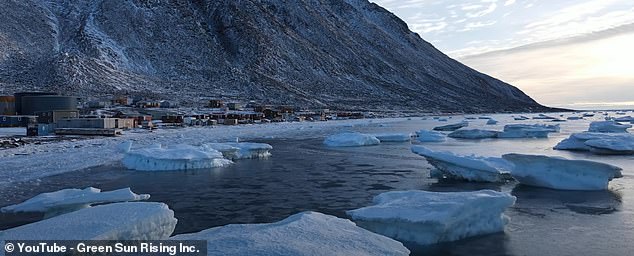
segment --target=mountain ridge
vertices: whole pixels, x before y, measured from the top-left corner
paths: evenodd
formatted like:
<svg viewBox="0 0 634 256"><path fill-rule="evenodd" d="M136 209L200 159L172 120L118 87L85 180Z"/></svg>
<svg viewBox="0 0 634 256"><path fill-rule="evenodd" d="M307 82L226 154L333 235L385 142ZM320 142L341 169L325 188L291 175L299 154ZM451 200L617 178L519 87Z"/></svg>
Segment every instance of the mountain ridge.
<svg viewBox="0 0 634 256"><path fill-rule="evenodd" d="M23 90L46 90L87 97L120 94L144 95L149 97L193 101L201 96L235 98L278 104L290 104L306 107L324 107L338 109L372 109L458 112L545 111L552 110L538 104L519 89L463 65L445 55L408 28L407 24L390 12L366 0L313 0L283 1L261 0L221 1L204 0L192 1L168 0L65 1L7 0L0 4L7 13L0 20L0 62L0 83L5 94Z"/></svg>

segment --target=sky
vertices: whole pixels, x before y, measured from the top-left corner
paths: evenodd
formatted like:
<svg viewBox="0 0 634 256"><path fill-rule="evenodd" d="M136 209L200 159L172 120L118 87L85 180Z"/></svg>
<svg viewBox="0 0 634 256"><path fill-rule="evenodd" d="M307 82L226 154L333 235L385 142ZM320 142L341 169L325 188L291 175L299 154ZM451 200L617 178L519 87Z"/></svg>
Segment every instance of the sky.
<svg viewBox="0 0 634 256"><path fill-rule="evenodd" d="M408 23L410 29L448 55L475 69L516 86L541 103L550 106L580 109L634 109L634 0L437 0L371 0L392 12Z"/></svg>

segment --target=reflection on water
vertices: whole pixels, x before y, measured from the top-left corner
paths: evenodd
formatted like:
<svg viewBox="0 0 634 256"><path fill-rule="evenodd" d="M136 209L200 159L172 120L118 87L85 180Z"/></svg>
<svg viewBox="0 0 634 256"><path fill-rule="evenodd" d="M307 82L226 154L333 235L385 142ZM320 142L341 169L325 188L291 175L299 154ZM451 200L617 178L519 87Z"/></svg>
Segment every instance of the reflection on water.
<svg viewBox="0 0 634 256"><path fill-rule="evenodd" d="M300 211L311 210L346 218L345 211L369 205L375 195L387 191L416 189L434 191L468 191L486 189L510 192L518 198L516 205L505 213L512 219L505 232L476 237L455 242L423 247L407 245L416 255L624 255L634 249L634 218L631 175L632 157L603 157L594 155L552 151L552 146L566 135L562 134L550 139L524 140L490 140L478 141L450 140L443 144L427 144L437 150L448 150L460 153L496 156L508 151L581 157L604 161L624 167L624 178L613 181L609 191L559 191L518 185L514 182L504 183L472 183L428 178L430 166L420 156L410 153L410 143L385 143L378 146L334 149L322 146L321 139L283 140L261 141L273 144L272 158L264 160L242 160L231 166L220 169L179 172L161 172L157 173L129 171L117 166L110 166L64 174L18 185L0 192L0 206L20 202L40 193L71 187L81 188L91 186L107 190L129 187L137 193L152 194L151 201L166 202L179 220L175 233L193 232L212 227L235 223L256 223L277 221ZM413 120L384 127L379 125L352 129L371 132L390 131L397 132L412 131L433 126L430 122ZM42 217L37 214L19 215L0 214L0 230L36 221ZM564 133L587 126L562 126Z"/></svg>

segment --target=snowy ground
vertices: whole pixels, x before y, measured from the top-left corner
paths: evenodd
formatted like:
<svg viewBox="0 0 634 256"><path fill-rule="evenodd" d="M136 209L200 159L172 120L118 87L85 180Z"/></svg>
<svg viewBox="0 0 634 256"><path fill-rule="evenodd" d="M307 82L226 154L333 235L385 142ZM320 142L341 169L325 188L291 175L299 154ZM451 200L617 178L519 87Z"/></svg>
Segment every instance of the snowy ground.
<svg viewBox="0 0 634 256"><path fill-rule="evenodd" d="M112 138L100 138L87 140L67 141L43 145L29 144L19 148L0 150L0 188L11 185L11 183L38 179L47 176L105 165L118 164L123 155L117 149L117 145L128 140L133 140L136 147L158 144L181 144L199 145L210 142L216 142L235 141L237 137L242 141L257 139L288 138L314 138L335 132L362 126L378 126L383 124L404 121L404 118L392 118L390 119L374 119L346 120L322 122L279 123L233 126L203 127L192 127L180 129L166 129L149 132L144 130L139 132L129 132L123 136Z"/></svg>
<svg viewBox="0 0 634 256"><path fill-rule="evenodd" d="M4 128L0 128L0 137L5 137L19 135L26 135L26 128L22 127L16 127L6 128L2 127Z"/></svg>

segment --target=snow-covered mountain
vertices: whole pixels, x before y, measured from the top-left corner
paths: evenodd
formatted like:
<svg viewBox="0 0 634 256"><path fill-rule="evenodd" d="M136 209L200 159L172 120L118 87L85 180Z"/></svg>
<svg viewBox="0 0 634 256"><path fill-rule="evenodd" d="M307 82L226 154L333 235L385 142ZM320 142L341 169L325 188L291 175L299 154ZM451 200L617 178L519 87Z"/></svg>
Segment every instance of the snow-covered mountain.
<svg viewBox="0 0 634 256"><path fill-rule="evenodd" d="M547 110L515 87L476 71L450 58L409 30L403 21L381 7L366 0L123 0L5 0L0 2L0 93L11 93L21 90L48 90L83 96L94 96L118 93L143 94L151 97L190 100L199 96L220 97L233 97L264 102L347 109L393 109L459 111L542 111Z"/></svg>

